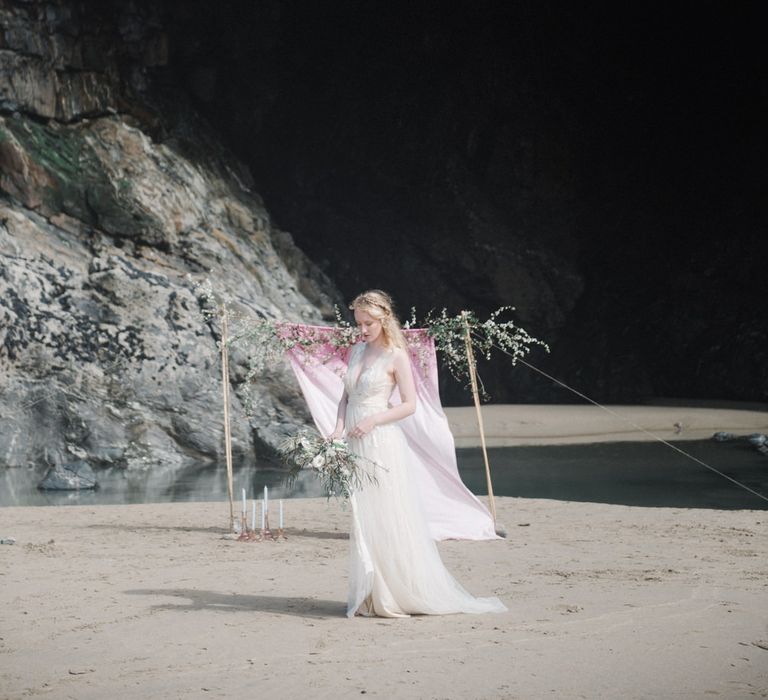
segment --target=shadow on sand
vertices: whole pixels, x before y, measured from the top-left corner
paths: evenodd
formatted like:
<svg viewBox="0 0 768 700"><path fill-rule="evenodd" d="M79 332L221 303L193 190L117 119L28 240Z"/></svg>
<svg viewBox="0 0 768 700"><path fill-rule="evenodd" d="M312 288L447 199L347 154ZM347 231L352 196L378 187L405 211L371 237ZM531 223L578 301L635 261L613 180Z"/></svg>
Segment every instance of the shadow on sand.
<svg viewBox="0 0 768 700"><path fill-rule="evenodd" d="M326 531L301 529L295 528L287 528L285 532L287 536L303 537L319 539L328 539L349 540L349 533L341 531L330 532Z"/></svg>
<svg viewBox="0 0 768 700"><path fill-rule="evenodd" d="M138 532L147 531L188 532L209 533L223 535L230 533L228 529L215 526L206 527L153 525L126 525L121 523L107 524L96 524L87 525L87 529L99 529L112 530L119 529L124 532ZM289 537L301 537L319 539L328 539L349 540L349 532L337 531L333 532L300 528L285 528L285 535Z"/></svg>
<svg viewBox="0 0 768 700"><path fill-rule="evenodd" d="M328 600L300 597L228 594L211 591L188 589L137 589L124 591L130 595L142 595L183 599L179 601L153 605L152 610L183 611L214 610L227 612L254 611L317 619L341 618L346 616L346 608L344 603L337 600Z"/></svg>
<svg viewBox="0 0 768 700"><path fill-rule="evenodd" d="M227 528L215 526L204 527L190 526L141 525L129 525L117 523L95 523L87 526L88 529L98 529L113 530L118 529L126 533L131 532L153 531L160 532L164 531L210 533L223 535L228 532Z"/></svg>

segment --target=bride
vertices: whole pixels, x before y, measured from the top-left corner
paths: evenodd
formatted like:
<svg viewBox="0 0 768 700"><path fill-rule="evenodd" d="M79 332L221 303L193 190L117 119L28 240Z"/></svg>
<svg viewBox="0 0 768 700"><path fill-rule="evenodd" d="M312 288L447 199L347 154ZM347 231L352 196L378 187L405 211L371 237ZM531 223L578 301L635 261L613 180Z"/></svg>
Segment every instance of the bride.
<svg viewBox="0 0 768 700"><path fill-rule="evenodd" d="M497 598L473 598L446 570L432 539L409 474L409 447L397 422L415 412L416 392L404 337L394 312L391 298L379 289L360 294L351 304L362 342L353 348L344 382L344 391L338 407L336 426L331 438L348 437L350 451L364 458L358 467L371 473L373 480L351 496L353 519L350 540L350 570L347 615L357 614L386 617L405 617L411 614L435 614L501 612L507 609ZM388 402L396 386L402 402L394 406Z"/></svg>

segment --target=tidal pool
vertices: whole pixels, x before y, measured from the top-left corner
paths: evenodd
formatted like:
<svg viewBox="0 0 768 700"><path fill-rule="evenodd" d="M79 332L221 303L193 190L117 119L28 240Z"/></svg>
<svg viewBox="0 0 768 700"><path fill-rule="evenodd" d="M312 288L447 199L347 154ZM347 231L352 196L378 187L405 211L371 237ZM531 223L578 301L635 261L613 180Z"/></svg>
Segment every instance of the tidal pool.
<svg viewBox="0 0 768 700"><path fill-rule="evenodd" d="M645 506L732 509L768 509L768 503L663 444L651 442L492 448L489 453L495 495ZM0 506L83 505L225 500L227 495L225 465L190 464L180 469L157 468L134 472L116 469L97 471L99 489L92 491L39 491L36 487L44 474L28 469L0 469ZM718 443L708 440L678 442L677 446L727 475L768 496L768 458L742 442ZM307 473L290 488L284 486L284 472L264 464L237 467L234 472L235 500L241 499L241 489L245 488L249 499L261 493L266 484L273 498L323 496L316 478ZM457 451L461 476L471 491L479 495L487 494L484 466L480 449L461 449Z"/></svg>

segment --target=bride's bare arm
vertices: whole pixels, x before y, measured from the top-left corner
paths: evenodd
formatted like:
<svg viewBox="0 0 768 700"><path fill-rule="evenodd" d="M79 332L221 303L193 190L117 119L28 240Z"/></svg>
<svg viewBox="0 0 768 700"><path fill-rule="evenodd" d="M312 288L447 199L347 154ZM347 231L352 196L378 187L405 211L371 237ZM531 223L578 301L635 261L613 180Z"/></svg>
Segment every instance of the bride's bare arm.
<svg viewBox="0 0 768 700"><path fill-rule="evenodd" d="M340 439L343 435L345 424L347 403L348 397L346 390L344 390L337 409L337 417L335 429L328 439Z"/></svg>
<svg viewBox="0 0 768 700"><path fill-rule="evenodd" d="M399 420L413 414L416 409L416 391L410 363L407 351L398 348L395 352L393 368L394 376L401 398L401 403L388 409L384 412L367 417L349 431L349 435L353 437L361 437L367 434L375 427Z"/></svg>

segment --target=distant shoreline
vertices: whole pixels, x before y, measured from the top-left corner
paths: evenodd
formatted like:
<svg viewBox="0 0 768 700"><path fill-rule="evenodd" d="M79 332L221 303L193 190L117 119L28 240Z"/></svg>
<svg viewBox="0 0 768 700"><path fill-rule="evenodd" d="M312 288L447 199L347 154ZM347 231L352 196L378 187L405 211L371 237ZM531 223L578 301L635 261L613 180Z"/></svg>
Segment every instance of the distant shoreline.
<svg viewBox="0 0 768 700"><path fill-rule="evenodd" d="M760 404L747 404L752 408L708 407L685 405L629 406L607 406L613 415L596 406L523 404L517 405L489 405L481 407L487 447L507 447L529 445L577 444L602 442L654 440L654 436L667 440L697 440L711 438L714 433L722 431L740 435L754 433L768 433L768 407ZM475 408L471 406L444 408L457 448L478 447L480 442ZM763 407L755 411L755 405Z"/></svg>

